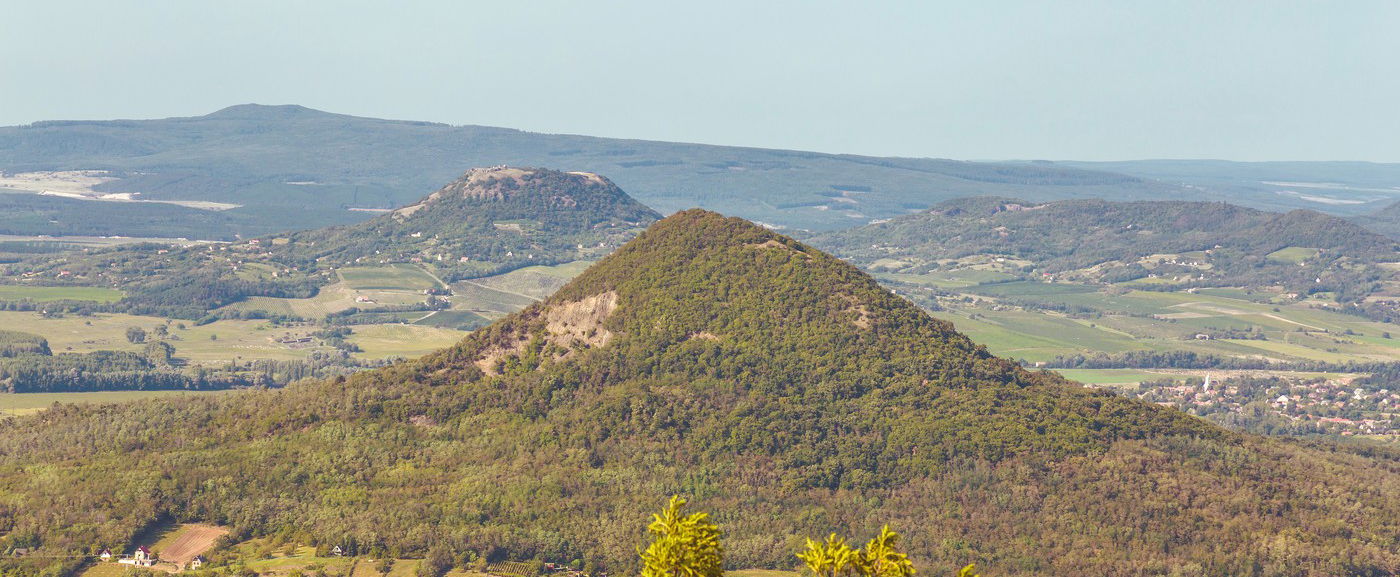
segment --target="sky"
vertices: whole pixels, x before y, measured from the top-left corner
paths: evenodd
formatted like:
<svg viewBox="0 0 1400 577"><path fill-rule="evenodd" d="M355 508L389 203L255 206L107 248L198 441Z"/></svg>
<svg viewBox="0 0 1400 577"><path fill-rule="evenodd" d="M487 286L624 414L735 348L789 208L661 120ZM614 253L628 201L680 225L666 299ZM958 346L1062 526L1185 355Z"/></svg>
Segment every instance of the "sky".
<svg viewBox="0 0 1400 577"><path fill-rule="evenodd" d="M0 19L0 126L54 119L156 118L200 115L240 103L289 104L360 116L510 127L532 131L874 155L971 159L1125 160L1147 158L1400 161L1400 1L1112 1L808 2L507 1L91 1L8 2Z"/></svg>

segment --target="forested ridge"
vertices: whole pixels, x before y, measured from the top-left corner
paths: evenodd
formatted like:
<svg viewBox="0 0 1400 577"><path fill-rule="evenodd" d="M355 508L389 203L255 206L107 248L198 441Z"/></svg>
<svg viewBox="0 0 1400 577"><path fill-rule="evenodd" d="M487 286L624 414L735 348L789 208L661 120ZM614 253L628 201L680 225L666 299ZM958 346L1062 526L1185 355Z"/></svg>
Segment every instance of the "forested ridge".
<svg viewBox="0 0 1400 577"><path fill-rule="evenodd" d="M180 248L148 243L25 258L1 269L12 282L37 285L114 287L127 292L121 301L109 304L54 303L47 306L61 310L98 310L199 319L214 309L252 297L308 298L335 279L333 268L408 262L426 262L444 282L499 273L524 266L557 264L603 255L661 216L633 199L605 178L589 174L499 167L472 170L416 204L361 223L275 235L228 244L202 244Z"/></svg>
<svg viewBox="0 0 1400 577"><path fill-rule="evenodd" d="M0 424L0 545L20 544L51 553L117 547L157 520L205 521L233 526L236 538L273 534L400 556L423 555L432 548L479 553L491 559L585 559L618 574L636 571L637 519L670 494L687 495L725 531L726 566L791 568L805 537L835 530L856 537L887 522L905 532L904 546L919 568L938 575L975 561L986 575L1064 575L1073 574L1384 575L1400 571L1400 459L1387 449L1308 445L1229 432L1183 413L1089 389L997 358L852 267L815 249L738 219L693 209L665 218L549 298L424 358L342 378L305 382L282 389L99 407L65 407ZM39 557L0 562L17 575L62 568L65 560Z"/></svg>
<svg viewBox="0 0 1400 577"><path fill-rule="evenodd" d="M1031 261L1026 275L1038 277L1088 269L1082 276L1112 283L1160 275L1165 287L1210 286L1281 286L1300 293L1334 291L1342 302L1358 301L1379 288L1379 281L1393 280L1394 273L1376 265L1398 261L1396 241L1339 218L1307 210L1273 213L1217 202L1151 201L1127 202L1087 199L1040 203L995 196L949 200L921 213L863 227L816 236L810 242L867 267L886 258L902 261L903 272L926 272L954 259L980 254L1001 255ZM1293 247L1316 250L1303 259L1271 258L1271 253ZM1188 255L1154 260L1158 255Z"/></svg>

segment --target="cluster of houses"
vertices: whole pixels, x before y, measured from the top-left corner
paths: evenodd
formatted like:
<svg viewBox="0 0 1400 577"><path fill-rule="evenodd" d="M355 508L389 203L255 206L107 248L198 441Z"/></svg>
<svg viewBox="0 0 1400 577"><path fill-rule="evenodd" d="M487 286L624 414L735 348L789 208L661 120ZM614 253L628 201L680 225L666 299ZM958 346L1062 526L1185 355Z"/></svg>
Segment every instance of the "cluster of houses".
<svg viewBox="0 0 1400 577"><path fill-rule="evenodd" d="M105 562L115 561L120 564L138 567L153 567L161 562L157 554L153 553L148 547L140 546L130 555L116 555L112 551L105 549L100 552L98 558ZM207 559L202 556L196 556L182 567L177 565L177 569L186 570L196 570L201 568L207 563Z"/></svg>

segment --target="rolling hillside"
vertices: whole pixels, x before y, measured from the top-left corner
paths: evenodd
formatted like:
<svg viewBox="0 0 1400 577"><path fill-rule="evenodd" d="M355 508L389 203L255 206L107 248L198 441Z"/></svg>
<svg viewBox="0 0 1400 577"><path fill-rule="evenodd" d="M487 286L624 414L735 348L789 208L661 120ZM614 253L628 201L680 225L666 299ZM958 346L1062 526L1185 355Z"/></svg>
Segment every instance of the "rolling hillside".
<svg viewBox="0 0 1400 577"><path fill-rule="evenodd" d="M1371 214L1353 217L1352 220L1364 227L1377 233L1386 235L1393 239L1400 240L1400 201Z"/></svg>
<svg viewBox="0 0 1400 577"><path fill-rule="evenodd" d="M235 539L278 534L309 542L412 555L474 551L495 561L585 558L616 574L632 572L645 515L673 492L687 495L725 530L726 559L735 567L790 568L804 536L865 531L887 521L900 530L921 572L945 574L974 560L986 575L1098 574L1379 575L1400 571L1400 463L1392 453L1290 443L1232 433L1176 411L1079 387L1052 374L1031 372L996 357L844 262L748 222L691 209L666 218L544 300L426 358L344 378L262 391L104 407L64 408L0 424L0 544L23 543L49 555L124 544L149 525L170 520L231 526ZM64 566L62 556L1 560L0 571Z"/></svg>
<svg viewBox="0 0 1400 577"><path fill-rule="evenodd" d="M211 310L255 297L308 299L316 295L320 287L337 281L341 267L420 263L429 269L427 283L415 293L466 278L486 276L532 265L550 265L595 258L610 251L660 216L631 198L605 178L588 173L499 167L472 170L416 203L353 225L323 228L232 243L173 247L155 244L137 244L24 258L4 269L12 284L114 287L126 292L124 298L107 308L196 319Z"/></svg>
<svg viewBox="0 0 1400 577"><path fill-rule="evenodd" d="M1356 302L1383 288L1377 281L1393 280L1395 273L1382 265L1400 260L1396 242L1338 218L1311 211L1270 213L1228 204L1168 201L1130 202L1083 200L1037 203L1014 199L982 197L947 201L924 212L873 225L812 237L812 243L872 269L918 274L951 266L972 255L993 255L1019 264L1010 271L1026 278L1057 277L1066 281L1117 282L1145 279L1170 286L1281 286L1296 293L1336 292L1341 302Z"/></svg>
<svg viewBox="0 0 1400 577"><path fill-rule="evenodd" d="M921 210L938 201L959 196L997 194L1039 199L1083 197L1150 198L1190 191L1119 174L1062 167L861 156L529 133L510 129L359 118L291 106L239 105L198 117L155 120L55 121L0 128L0 172L105 170L118 179L95 186L97 193L140 193L138 200L226 202L238 207L214 213L207 238L248 237L347 222L347 218L370 216L353 208L389 209L410 203L458 175L461 165L563 166L608 175L640 201L664 213L699 206L779 226L810 229L842 228ZM104 234L134 235L123 228L147 223L104 222L97 214L80 222L49 226L42 222L10 223L0 217L0 233L49 234L106 227Z"/></svg>

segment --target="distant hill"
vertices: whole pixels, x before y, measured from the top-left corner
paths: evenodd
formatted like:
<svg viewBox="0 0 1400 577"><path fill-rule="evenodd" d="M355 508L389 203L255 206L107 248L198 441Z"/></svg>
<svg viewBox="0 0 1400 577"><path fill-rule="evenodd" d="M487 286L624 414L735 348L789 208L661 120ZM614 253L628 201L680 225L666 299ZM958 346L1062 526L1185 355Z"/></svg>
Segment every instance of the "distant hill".
<svg viewBox="0 0 1400 577"><path fill-rule="evenodd" d="M1400 240L1400 201L1371 214L1353 217L1352 221L1374 232L1386 235L1393 239Z"/></svg>
<svg viewBox="0 0 1400 577"><path fill-rule="evenodd" d="M1306 210L1272 213L1227 204L1171 201L1117 202L1098 200L1069 200L1043 204L1008 198L982 197L946 201L925 212L851 230L814 236L810 242L869 268L917 273L957 264L956 260L976 254L998 255L1024 263L1020 271L1027 277L1057 276L1082 281L1119 282L1147 278L1171 286L1283 286L1298 292L1337 291L1342 301L1357 300L1380 288L1373 282L1395 275L1377 264L1398 261L1397 243L1337 217Z"/></svg>
<svg viewBox="0 0 1400 577"><path fill-rule="evenodd" d="M843 228L924 209L938 201L959 196L998 194L1045 200L1078 197L1137 199L1186 194L1192 191L1115 173L1054 166L983 163L928 159L890 158L529 133L511 129L358 118L291 106L240 105L199 117L154 120L50 121L0 129L0 172L105 169L121 179L97 186L99 193L139 192L144 199L224 202L243 205L217 214L209 234L242 233L244 237L344 223L347 217L367 217L349 208L394 208L410 203L457 176L461 166L566 166L609 176L639 200L663 213L699 206L789 228L824 229ZM109 234L133 235L93 215L86 219ZM29 227L30 234L58 234L72 227ZM0 214L0 230L12 228ZM301 220L288 224L289 214Z"/></svg>
<svg viewBox="0 0 1400 577"><path fill-rule="evenodd" d="M345 266L365 261L385 263L415 260L433 262L445 279L467 278L533 264L558 264L606 254L662 216L630 197L608 179L589 173L503 167L474 169L418 202L355 225L309 230L267 239L272 258L312 266L320 262Z"/></svg>
<svg viewBox="0 0 1400 577"><path fill-rule="evenodd" d="M1384 449L1315 448L1228 432L1183 413L1089 389L1001 360L844 262L751 223L695 209L669 216L551 296L426 358L336 380L306 382L283 389L99 407L64 407L0 424L0 543L38 547L30 557L0 560L0 570L71 568L76 551L121 547L156 521L203 521L231 526L235 540L266 536L409 557L440 548L452 559L479 553L492 561L584 559L615 575L632 572L647 513L674 492L690 496L725 532L726 561L734 567L790 568L803 536L865 532L885 521L899 529L920 571L938 576L973 561L991 575L1324 574L1383 575L1400 571L1393 535L1400 534L1400 460Z"/></svg>
<svg viewBox="0 0 1400 577"><path fill-rule="evenodd" d="M18 283L55 285L108 286L125 290L127 297L109 308L131 312L198 318L208 311L252 296L307 298L334 278L334 269L346 266L413 262L426 264L440 282L484 276L530 265L547 265L597 258L611 251L661 216L633 199L606 178L590 173L499 167L472 170L420 201L356 224L275 235L233 243L184 247L142 244L33 257L8 266L5 273Z"/></svg>
<svg viewBox="0 0 1400 577"><path fill-rule="evenodd" d="M1301 207L1343 216L1367 214L1400 200L1400 163L1381 163L1350 161L1296 161L1244 162L1198 159L1179 160L1143 160L1096 162L1075 161L1039 162L1033 164L1115 172L1210 193L1210 198L1281 213ZM1203 200L1190 193L1169 198L1176 200Z"/></svg>

